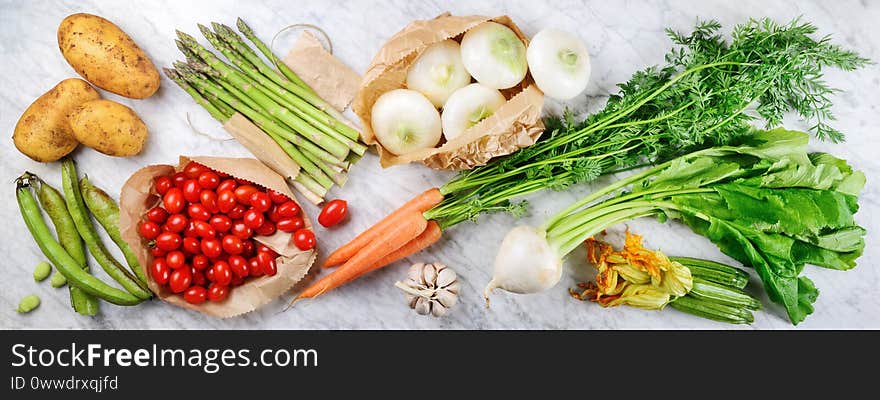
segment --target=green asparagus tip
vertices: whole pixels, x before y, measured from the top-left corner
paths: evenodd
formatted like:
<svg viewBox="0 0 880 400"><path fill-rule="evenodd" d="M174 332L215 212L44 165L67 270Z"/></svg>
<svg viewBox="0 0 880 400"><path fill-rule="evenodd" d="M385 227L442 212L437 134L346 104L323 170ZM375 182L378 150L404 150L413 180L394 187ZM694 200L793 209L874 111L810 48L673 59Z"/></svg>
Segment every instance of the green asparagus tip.
<svg viewBox="0 0 880 400"><path fill-rule="evenodd" d="M197 24L198 27L202 34L206 36L213 35L213 32L211 32L210 28L202 24Z"/></svg>
<svg viewBox="0 0 880 400"><path fill-rule="evenodd" d="M222 35L227 32L225 32L225 26L217 22L211 22L211 25L215 33L219 35Z"/></svg>
<svg viewBox="0 0 880 400"><path fill-rule="evenodd" d="M176 34L183 44L188 44L191 42L196 42L195 38L192 36L186 33L179 30L176 30Z"/></svg>
<svg viewBox="0 0 880 400"><path fill-rule="evenodd" d="M237 20L236 24L238 28L243 34L248 35L252 34L253 33L249 26L244 22L242 18L238 17Z"/></svg>

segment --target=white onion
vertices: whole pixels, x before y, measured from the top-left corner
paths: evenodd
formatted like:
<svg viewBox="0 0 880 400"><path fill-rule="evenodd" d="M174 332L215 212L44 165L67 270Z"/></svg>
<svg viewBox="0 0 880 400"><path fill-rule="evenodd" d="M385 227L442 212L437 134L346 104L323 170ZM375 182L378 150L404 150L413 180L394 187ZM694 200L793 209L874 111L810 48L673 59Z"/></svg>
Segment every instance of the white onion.
<svg viewBox="0 0 880 400"><path fill-rule="evenodd" d="M546 238L546 232L540 229L523 225L512 229L504 238L494 261L494 271L493 278L484 290L484 296L488 304L490 294L496 287L513 293L523 294L534 293L546 290L556 285L562 277L563 263L556 251Z"/></svg>
<svg viewBox="0 0 880 400"><path fill-rule="evenodd" d="M415 90L397 89L382 94L376 101L371 110L371 125L377 139L383 148L397 155L405 154L416 150L435 147L441 138L441 123L439 113L425 96Z"/></svg>
<svg viewBox="0 0 880 400"><path fill-rule="evenodd" d="M447 141L452 140L464 131L491 115L507 101L498 89L489 88L479 83L473 83L457 90L452 94L444 105L441 116L443 135Z"/></svg>
<svg viewBox="0 0 880 400"><path fill-rule="evenodd" d="M486 22L466 32L461 42L461 54L464 65L468 72L480 83L494 89L505 89L515 86L523 80L527 71L526 47L511 29L501 24L493 22Z"/></svg>
<svg viewBox="0 0 880 400"><path fill-rule="evenodd" d="M578 95L586 88L591 72L590 57L582 41L576 35L550 28L542 30L532 38L527 50L528 67L538 87L549 97L561 100L568 100Z"/></svg>
<svg viewBox="0 0 880 400"><path fill-rule="evenodd" d="M459 44L453 40L449 39L431 45L416 59L407 72L406 85L409 89L416 90L423 94L438 108L442 107L448 98L455 90L468 85L471 81L471 77L462 63L460 48Z"/></svg>

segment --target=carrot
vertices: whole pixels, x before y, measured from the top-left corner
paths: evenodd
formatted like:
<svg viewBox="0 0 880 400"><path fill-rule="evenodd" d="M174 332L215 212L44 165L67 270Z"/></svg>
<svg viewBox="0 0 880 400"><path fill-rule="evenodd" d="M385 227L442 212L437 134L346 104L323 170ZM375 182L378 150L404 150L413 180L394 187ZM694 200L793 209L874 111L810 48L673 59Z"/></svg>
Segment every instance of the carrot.
<svg viewBox="0 0 880 400"><path fill-rule="evenodd" d="M398 215L392 222L390 231L383 232L382 237L371 241L335 271L311 285L298 295L294 301L305 298L313 298L344 284L366 273L384 257L394 252L421 234L427 227L427 221L419 211L414 210Z"/></svg>
<svg viewBox="0 0 880 400"><path fill-rule="evenodd" d="M341 264L345 262L351 258L363 248L370 243L376 240L382 240L385 236L387 230L393 228L394 223L405 213L412 211L424 212L434 207L442 201L443 197L438 188L432 188L420 194L375 224L346 244L342 246L329 255L322 267L329 267Z"/></svg>
<svg viewBox="0 0 880 400"><path fill-rule="evenodd" d="M433 220L429 220L424 231L418 236L398 249L390 253L364 271L366 273L379 269L418 252L437 242L440 238L442 233L438 223Z"/></svg>

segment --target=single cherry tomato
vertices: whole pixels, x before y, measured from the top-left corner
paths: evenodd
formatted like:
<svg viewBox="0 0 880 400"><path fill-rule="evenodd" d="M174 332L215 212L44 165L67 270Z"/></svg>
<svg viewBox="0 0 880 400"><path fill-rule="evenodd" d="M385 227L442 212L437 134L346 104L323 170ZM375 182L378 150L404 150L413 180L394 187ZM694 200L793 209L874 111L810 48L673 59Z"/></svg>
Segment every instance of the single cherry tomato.
<svg viewBox="0 0 880 400"><path fill-rule="evenodd" d="M168 190L163 197L163 205L166 210L170 213L174 214L179 213L184 209L185 205L185 200L183 196L183 191L179 188L174 187Z"/></svg>
<svg viewBox="0 0 880 400"><path fill-rule="evenodd" d="M206 207L199 203L194 204L190 204L187 209L187 213L192 220L205 221L209 221L211 214Z"/></svg>
<svg viewBox="0 0 880 400"><path fill-rule="evenodd" d="M163 224L167 219L169 215L167 211L163 208L156 206L158 207L154 207L147 212L146 215L146 219L157 224Z"/></svg>
<svg viewBox="0 0 880 400"><path fill-rule="evenodd" d="M202 271L209 267L211 263L208 257L202 254L198 254L193 256L192 261L192 267L197 271Z"/></svg>
<svg viewBox="0 0 880 400"><path fill-rule="evenodd" d="M197 180L193 179L188 179L184 184L182 189L185 200L190 203L198 203L200 199L199 196L200 196L201 188L200 188Z"/></svg>
<svg viewBox="0 0 880 400"><path fill-rule="evenodd" d="M155 190L160 196L165 194L172 186L173 188L173 182L169 176L159 176L154 179Z"/></svg>
<svg viewBox="0 0 880 400"><path fill-rule="evenodd" d="M172 175L171 179L172 179L173 186L179 189L182 189L184 184L188 178L187 178L185 174L181 171L176 173Z"/></svg>
<svg viewBox="0 0 880 400"><path fill-rule="evenodd" d="M192 274L191 269L187 268L181 268L172 271L168 281L170 289L174 293L179 293L183 292L191 286L192 280Z"/></svg>
<svg viewBox="0 0 880 400"><path fill-rule="evenodd" d="M189 237L185 236L182 240L182 245L183 251L191 255L196 255L201 253L200 244L200 240L195 237Z"/></svg>
<svg viewBox="0 0 880 400"><path fill-rule="evenodd" d="M270 189L267 192L267 193L274 204L282 204L287 202L290 201L290 198L286 196L286 195L280 192Z"/></svg>
<svg viewBox="0 0 880 400"><path fill-rule="evenodd" d="M212 268L214 277L214 282L221 285L228 286L232 279L232 271L229 265L226 261L218 261L214 263Z"/></svg>
<svg viewBox="0 0 880 400"><path fill-rule="evenodd" d="M220 179L218 175L212 171L206 171L201 173L198 177L198 182L199 186L203 189L215 189L219 185Z"/></svg>
<svg viewBox="0 0 880 400"><path fill-rule="evenodd" d="M224 215L213 215L209 221L210 225L218 232L224 233L229 231L232 227L232 220L228 217Z"/></svg>
<svg viewBox="0 0 880 400"><path fill-rule="evenodd" d="M297 231L293 234L293 240L296 247L303 251L311 249L315 247L316 241L314 233L310 230L305 228Z"/></svg>
<svg viewBox="0 0 880 400"><path fill-rule="evenodd" d="M223 236L221 240L222 248L227 254L234 255L240 254L243 250L243 244L241 239L233 234Z"/></svg>
<svg viewBox="0 0 880 400"><path fill-rule="evenodd" d="M153 279L157 284L162 285L167 284L170 277L171 272L171 268L167 264L165 258L159 257L152 260L150 267L150 273Z"/></svg>
<svg viewBox="0 0 880 400"><path fill-rule="evenodd" d="M200 193L200 204L204 206L210 213L215 213L219 212L217 205L217 193L211 190L207 189L203 189Z"/></svg>
<svg viewBox="0 0 880 400"><path fill-rule="evenodd" d="M259 228L265 222L265 218L263 214L258 211L253 209L249 209L244 215L242 221L249 227L253 229Z"/></svg>
<svg viewBox="0 0 880 400"><path fill-rule="evenodd" d="M187 227L184 231L183 234L184 237L188 237L197 238L198 234L195 228L195 222L197 222L192 220L188 222Z"/></svg>
<svg viewBox="0 0 880 400"><path fill-rule="evenodd" d="M330 227L335 225L342 221L347 216L347 201L339 199L334 199L325 204L317 219L320 224L325 227Z"/></svg>
<svg viewBox="0 0 880 400"><path fill-rule="evenodd" d="M243 257L239 255L232 255L226 260L235 277L247 277L249 273L247 260Z"/></svg>
<svg viewBox="0 0 880 400"><path fill-rule="evenodd" d="M207 285L208 282L204 272L202 271L196 271L194 272L193 273L193 279L192 284L195 285L199 286L203 286Z"/></svg>
<svg viewBox="0 0 880 400"><path fill-rule="evenodd" d="M167 231L177 233L183 231L187 228L189 220L182 214L173 214L169 216L164 225L167 229Z"/></svg>
<svg viewBox="0 0 880 400"><path fill-rule="evenodd" d="M305 227L304 222L302 218L298 217L290 217L279 220L276 224L278 230L289 233L295 232Z"/></svg>
<svg viewBox="0 0 880 400"><path fill-rule="evenodd" d="M203 254L210 258L216 258L220 256L223 251L221 241L215 238L211 237L202 239L201 244L201 249Z"/></svg>
<svg viewBox="0 0 880 400"><path fill-rule="evenodd" d="M254 232L261 236L271 236L276 232L276 228L275 224L270 221L266 220L262 225L254 230Z"/></svg>
<svg viewBox="0 0 880 400"><path fill-rule="evenodd" d="M279 254L269 247L261 243L257 243L256 249L257 253L268 253L272 258L276 258Z"/></svg>
<svg viewBox="0 0 880 400"><path fill-rule="evenodd" d="M290 201L283 203L278 206L278 214L286 218L299 216L301 212L301 209L297 203L293 201Z"/></svg>
<svg viewBox="0 0 880 400"><path fill-rule="evenodd" d="M183 252L179 251L180 250L176 250L168 253L165 258L168 266L173 269L178 269L186 266L186 257Z"/></svg>
<svg viewBox="0 0 880 400"><path fill-rule="evenodd" d="M157 223L150 221L145 221L140 224L138 231L141 237L149 240L154 239L161 233L161 228Z"/></svg>
<svg viewBox="0 0 880 400"><path fill-rule="evenodd" d="M248 260L248 265L249 275L255 277L265 275L261 268L257 257L253 257Z"/></svg>
<svg viewBox="0 0 880 400"><path fill-rule="evenodd" d="M278 212L278 206L274 204L270 207L270 208L265 214L266 218L271 221L275 223L280 220L284 218Z"/></svg>
<svg viewBox="0 0 880 400"><path fill-rule="evenodd" d="M155 246L149 249L150 254L155 258L157 258L164 257L167 253L167 251Z"/></svg>
<svg viewBox="0 0 880 400"><path fill-rule="evenodd" d="M234 220L241 219L247 211L247 207L241 204L236 204L230 211L226 213L228 217Z"/></svg>
<svg viewBox="0 0 880 400"><path fill-rule="evenodd" d="M242 240L246 240L252 237L253 233L253 229L248 226L242 221L234 221L231 230L232 234L238 237Z"/></svg>
<svg viewBox="0 0 880 400"><path fill-rule="evenodd" d="M181 237L177 233L169 232L164 232L159 234L155 240L156 247L166 251L171 251L175 250L180 247L182 241Z"/></svg>
<svg viewBox="0 0 880 400"><path fill-rule="evenodd" d="M223 285L218 285L217 283L213 283L209 286L207 295L208 299L213 302L218 302L223 300L227 297L229 292L228 287Z"/></svg>
<svg viewBox="0 0 880 400"><path fill-rule="evenodd" d="M253 185L246 184L237 187L234 192L238 203L245 205L250 205L250 198L252 194L259 190Z"/></svg>
<svg viewBox="0 0 880 400"><path fill-rule="evenodd" d="M193 179L197 179L202 172L208 171L208 168L201 164L197 163L193 161L191 161L184 167L183 172L187 178Z"/></svg>
<svg viewBox="0 0 880 400"><path fill-rule="evenodd" d="M234 179L223 179L217 187L215 191L219 194L220 193L228 190L233 192L238 185Z"/></svg>
<svg viewBox="0 0 880 400"><path fill-rule="evenodd" d="M213 282L215 280L214 271L212 267L210 267L203 271L207 281Z"/></svg>
<svg viewBox="0 0 880 400"><path fill-rule="evenodd" d="M218 191L216 203L217 207L219 211L224 213L228 213L237 205L237 201L234 192L231 190Z"/></svg>
<svg viewBox="0 0 880 400"><path fill-rule="evenodd" d="M272 276L277 272L277 268L276 264L275 259L272 255L267 252L262 252L258 251L256 256L258 263L260 269L265 275Z"/></svg>
<svg viewBox="0 0 880 400"><path fill-rule="evenodd" d="M183 296L186 301L192 304L199 304L204 302L207 298L207 290L202 286L191 286L185 291Z"/></svg>
<svg viewBox="0 0 880 400"><path fill-rule="evenodd" d="M258 191L251 194L248 204L255 210L259 212L263 213L269 210L272 205L272 201L267 193Z"/></svg>
<svg viewBox="0 0 880 400"><path fill-rule="evenodd" d="M197 236L203 238L212 238L216 236L216 231L208 222L202 221L193 221L194 226L194 230Z"/></svg>
<svg viewBox="0 0 880 400"><path fill-rule="evenodd" d="M254 241L252 240L247 240L243 241L243 252L240 254L244 257L249 257L253 255L255 251Z"/></svg>

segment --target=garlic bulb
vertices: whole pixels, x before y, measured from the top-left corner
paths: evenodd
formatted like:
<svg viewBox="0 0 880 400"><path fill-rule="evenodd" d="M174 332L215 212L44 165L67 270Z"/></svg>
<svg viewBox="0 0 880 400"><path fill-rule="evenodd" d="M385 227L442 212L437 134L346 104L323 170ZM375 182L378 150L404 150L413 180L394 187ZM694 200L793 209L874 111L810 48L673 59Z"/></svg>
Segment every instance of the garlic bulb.
<svg viewBox="0 0 880 400"><path fill-rule="evenodd" d="M404 291L409 306L421 315L431 315L438 317L445 315L449 308L456 304L460 285L457 279L457 274L451 269L442 264L436 263L417 263L410 267L407 279L396 282L395 286Z"/></svg>

